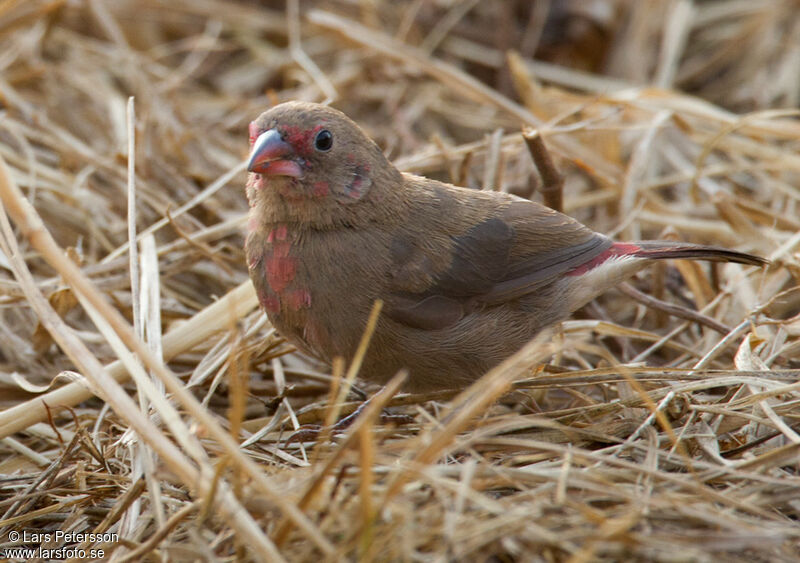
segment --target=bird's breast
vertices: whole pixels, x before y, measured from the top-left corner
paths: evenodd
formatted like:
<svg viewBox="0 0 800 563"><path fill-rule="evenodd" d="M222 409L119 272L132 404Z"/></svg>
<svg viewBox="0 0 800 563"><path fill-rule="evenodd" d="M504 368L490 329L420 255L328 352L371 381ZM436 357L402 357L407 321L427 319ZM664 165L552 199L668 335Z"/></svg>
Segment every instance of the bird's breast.
<svg viewBox="0 0 800 563"><path fill-rule="evenodd" d="M297 313L311 306L311 289L304 281L301 269L302 253L298 243L299 235L285 224L277 224L251 230L247 240L247 252L250 275L256 288L261 306L270 316Z"/></svg>
<svg viewBox="0 0 800 563"><path fill-rule="evenodd" d="M262 307L277 330L303 349L329 361L338 355L349 356L359 341L374 300L379 297L389 252L373 238L351 229L319 231L295 224L281 222L254 226L248 234L246 246L250 276L255 287Z"/></svg>

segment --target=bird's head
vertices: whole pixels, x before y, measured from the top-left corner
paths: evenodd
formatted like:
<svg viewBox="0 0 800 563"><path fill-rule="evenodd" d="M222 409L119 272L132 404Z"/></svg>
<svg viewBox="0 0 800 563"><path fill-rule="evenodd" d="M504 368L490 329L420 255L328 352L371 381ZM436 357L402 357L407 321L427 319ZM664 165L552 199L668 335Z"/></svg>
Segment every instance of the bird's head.
<svg viewBox="0 0 800 563"><path fill-rule="evenodd" d="M377 145L349 118L335 109L317 104L300 102L286 102L266 111L250 124L250 143L248 193L252 206L260 200L280 201L282 207L310 210L346 206L372 198L377 190L375 184L387 174L399 174L387 160Z"/></svg>

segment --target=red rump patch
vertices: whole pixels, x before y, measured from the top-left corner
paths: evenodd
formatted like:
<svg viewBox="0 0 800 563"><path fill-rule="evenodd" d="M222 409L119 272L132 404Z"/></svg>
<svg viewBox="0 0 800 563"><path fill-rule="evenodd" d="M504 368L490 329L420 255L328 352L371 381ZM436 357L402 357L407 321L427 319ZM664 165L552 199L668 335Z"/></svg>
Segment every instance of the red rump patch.
<svg viewBox="0 0 800 563"><path fill-rule="evenodd" d="M611 247L591 260L567 272L566 275L571 276L582 275L602 264L610 258L615 257L627 256L631 255L635 256L637 252L641 251L641 247L631 243L614 243Z"/></svg>

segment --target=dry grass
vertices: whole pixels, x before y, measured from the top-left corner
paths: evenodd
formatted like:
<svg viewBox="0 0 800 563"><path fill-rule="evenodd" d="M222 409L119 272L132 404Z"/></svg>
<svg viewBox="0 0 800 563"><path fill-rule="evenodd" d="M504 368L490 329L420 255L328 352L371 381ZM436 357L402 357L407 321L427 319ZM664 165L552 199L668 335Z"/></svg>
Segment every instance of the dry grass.
<svg viewBox="0 0 800 563"><path fill-rule="evenodd" d="M788 561L800 559L800 316L800 212L800 127L795 109L800 95L800 19L794 2L774 0L537 2L360 2L278 3L269 7L209 0L168 2L13 0L0 5L0 308L0 547L14 546L14 532L113 532L116 543L51 539L44 547L99 548L123 561L220 559L287 560L716 561ZM257 310L242 251L244 166L247 122L277 100L328 100L361 123L402 169L464 184L531 194L538 182L520 129L539 130L565 177L564 209L592 227L621 239L671 237L732 247L771 258L770 269L674 263L657 265L621 291L611 291L462 393L398 395L399 379L381 391L344 435L287 443L293 428L351 412L364 400L364 389L341 387L357 366L322 367L294 353ZM399 418L378 417L382 405Z"/></svg>

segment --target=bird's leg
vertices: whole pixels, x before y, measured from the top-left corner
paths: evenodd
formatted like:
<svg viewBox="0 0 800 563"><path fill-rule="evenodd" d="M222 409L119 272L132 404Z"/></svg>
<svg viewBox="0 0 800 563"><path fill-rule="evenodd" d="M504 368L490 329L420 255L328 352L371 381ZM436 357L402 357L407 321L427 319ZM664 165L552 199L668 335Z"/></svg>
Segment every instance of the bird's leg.
<svg viewBox="0 0 800 563"><path fill-rule="evenodd" d="M286 445L296 442L314 441L323 433L323 427L319 425L309 425L300 426L287 440ZM355 421L367 407L372 399L371 397L358 406L356 410L338 421L330 427L328 434L331 435L342 432L352 425ZM408 424L413 422L414 418L408 415L395 415L381 411L381 423Z"/></svg>

